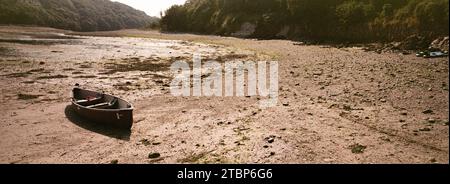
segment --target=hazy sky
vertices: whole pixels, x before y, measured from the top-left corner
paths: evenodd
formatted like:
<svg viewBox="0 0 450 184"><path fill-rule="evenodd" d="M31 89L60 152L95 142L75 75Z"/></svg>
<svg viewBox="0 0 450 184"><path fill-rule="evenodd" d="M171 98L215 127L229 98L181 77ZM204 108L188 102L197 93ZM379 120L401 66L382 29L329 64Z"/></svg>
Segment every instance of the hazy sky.
<svg viewBox="0 0 450 184"><path fill-rule="evenodd" d="M111 0L126 4L136 9L144 11L149 15L152 16L157 16L159 17L161 11L163 11L175 4L185 4L183 3L187 0Z"/></svg>

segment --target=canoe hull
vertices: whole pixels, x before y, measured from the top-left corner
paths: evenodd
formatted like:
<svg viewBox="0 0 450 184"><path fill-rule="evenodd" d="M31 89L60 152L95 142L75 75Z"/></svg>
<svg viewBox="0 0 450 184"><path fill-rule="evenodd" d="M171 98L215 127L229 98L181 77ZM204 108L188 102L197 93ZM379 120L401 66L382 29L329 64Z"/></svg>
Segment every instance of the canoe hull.
<svg viewBox="0 0 450 184"><path fill-rule="evenodd" d="M86 90L77 88L76 87L73 91L72 106L76 114L83 118L93 122L94 123L101 124L106 126L110 126L123 129L131 129L133 122L133 108L130 103L126 102L126 101L116 97L109 95ZM118 98L118 105L112 109L101 109L89 108L85 106L78 104L77 101L86 97L90 95L103 95L105 99L109 99Z"/></svg>

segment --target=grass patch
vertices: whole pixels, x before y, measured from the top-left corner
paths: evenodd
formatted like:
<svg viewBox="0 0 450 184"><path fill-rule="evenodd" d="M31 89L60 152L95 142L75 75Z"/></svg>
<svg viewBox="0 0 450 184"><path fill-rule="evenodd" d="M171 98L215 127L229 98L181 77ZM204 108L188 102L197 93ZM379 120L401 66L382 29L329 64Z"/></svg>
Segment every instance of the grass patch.
<svg viewBox="0 0 450 184"><path fill-rule="evenodd" d="M351 145L349 148L351 149L352 153L356 154L360 154L364 152L364 150L368 147L358 144L353 144L355 145Z"/></svg>
<svg viewBox="0 0 450 184"><path fill-rule="evenodd" d="M46 71L42 68L38 68L40 69L33 69L26 72L10 73L12 74L1 75L9 78L14 78L27 77L32 74L38 72L44 73Z"/></svg>
<svg viewBox="0 0 450 184"><path fill-rule="evenodd" d="M85 78L83 79L91 78L95 78L98 76L92 75L84 75L80 76L73 77L75 78Z"/></svg>
<svg viewBox="0 0 450 184"><path fill-rule="evenodd" d="M37 78L38 80L45 79L57 79L64 78L68 78L68 76L64 75L53 75L49 76L41 76Z"/></svg>
<svg viewBox="0 0 450 184"><path fill-rule="evenodd" d="M74 71L76 72L72 72L72 74L85 74L83 72L79 71Z"/></svg>
<svg viewBox="0 0 450 184"><path fill-rule="evenodd" d="M69 42L67 41L60 41L42 40L29 40L11 39L0 39L0 43L12 43L21 44L38 45L48 45L61 44L65 44Z"/></svg>
<svg viewBox="0 0 450 184"><path fill-rule="evenodd" d="M19 95L18 93L18 99L21 100L30 100L39 98L39 97L43 95L38 95L24 94L20 93Z"/></svg>
<svg viewBox="0 0 450 184"><path fill-rule="evenodd" d="M11 49L5 47L1 47L0 45L0 55L9 53L11 50Z"/></svg>
<svg viewBox="0 0 450 184"><path fill-rule="evenodd" d="M25 81L21 83L25 84L34 84L36 82L34 81Z"/></svg>
<svg viewBox="0 0 450 184"><path fill-rule="evenodd" d="M3 76L7 77L8 78L15 78L26 77L30 75L32 73L28 72L17 72L19 73L14 73L2 75Z"/></svg>
<svg viewBox="0 0 450 184"><path fill-rule="evenodd" d="M169 69L170 65L169 63L162 63L156 60L152 59L147 59L142 61L138 58L132 58L123 60L125 62L119 63L106 63L105 68L109 71L105 72L99 74L104 75L108 75L113 74L119 72L140 71L150 71L154 72L159 71L165 71ZM155 61L157 62L159 63L155 63Z"/></svg>

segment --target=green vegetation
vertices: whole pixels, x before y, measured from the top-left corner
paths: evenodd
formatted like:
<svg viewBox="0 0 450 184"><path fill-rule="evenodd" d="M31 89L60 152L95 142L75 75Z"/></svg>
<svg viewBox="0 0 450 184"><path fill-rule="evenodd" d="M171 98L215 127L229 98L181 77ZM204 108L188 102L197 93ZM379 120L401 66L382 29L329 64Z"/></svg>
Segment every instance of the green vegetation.
<svg viewBox="0 0 450 184"><path fill-rule="evenodd" d="M165 31L174 31L226 35L233 35L247 25L253 25L255 29L250 29L248 37L264 38L268 39L277 38L302 39L320 41L336 41L357 42L402 40L412 35L419 35L426 38L432 38L449 34L449 0L443 0L188 0L183 6L176 5L167 10L160 23L161 29Z"/></svg>
<svg viewBox="0 0 450 184"><path fill-rule="evenodd" d="M0 0L0 24L20 24L44 26L81 31L97 31L114 30L126 28L139 28L149 26L158 19L156 18L147 16L144 12L136 10L126 5L116 2L112 2L108 0Z"/></svg>

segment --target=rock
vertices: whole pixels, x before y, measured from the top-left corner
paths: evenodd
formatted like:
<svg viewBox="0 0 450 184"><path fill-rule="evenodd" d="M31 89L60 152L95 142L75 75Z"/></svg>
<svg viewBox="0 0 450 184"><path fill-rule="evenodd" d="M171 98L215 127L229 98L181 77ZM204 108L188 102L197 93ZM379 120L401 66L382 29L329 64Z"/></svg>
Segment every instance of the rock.
<svg viewBox="0 0 450 184"><path fill-rule="evenodd" d="M270 152L270 156L274 156L275 154L275 152Z"/></svg>
<svg viewBox="0 0 450 184"><path fill-rule="evenodd" d="M269 146L268 145L264 145L263 148L269 148Z"/></svg>
<svg viewBox="0 0 450 184"><path fill-rule="evenodd" d="M428 123L436 123L436 120L432 118L430 118L426 121L428 121Z"/></svg>
<svg viewBox="0 0 450 184"><path fill-rule="evenodd" d="M151 144L151 142L147 139L141 139L139 142L144 145L147 146Z"/></svg>
<svg viewBox="0 0 450 184"><path fill-rule="evenodd" d="M404 111L400 113L400 115L407 116L407 112Z"/></svg>
<svg viewBox="0 0 450 184"><path fill-rule="evenodd" d="M343 108L345 111L351 111L352 109L352 107L348 105L344 105Z"/></svg>
<svg viewBox="0 0 450 184"><path fill-rule="evenodd" d="M276 37L281 38L287 38L288 36L288 35L290 28L289 26L284 26L276 35ZM295 46L295 43L294 44Z"/></svg>
<svg viewBox="0 0 450 184"><path fill-rule="evenodd" d="M112 164L118 164L119 161L116 159L114 160L113 160L109 163Z"/></svg>
<svg viewBox="0 0 450 184"><path fill-rule="evenodd" d="M283 106L289 106L289 104L290 103L287 102L283 103Z"/></svg>
<svg viewBox="0 0 450 184"><path fill-rule="evenodd" d="M273 143L275 140L276 136L272 135L270 136L265 138L265 140L269 143Z"/></svg>
<svg viewBox="0 0 450 184"><path fill-rule="evenodd" d="M437 160L435 158L431 158L430 161L432 163L437 163Z"/></svg>
<svg viewBox="0 0 450 184"><path fill-rule="evenodd" d="M417 35L411 35L405 39L400 43L397 45L395 45L391 48L395 49L408 50L415 50L428 48L431 40L427 40L425 37Z"/></svg>
<svg viewBox="0 0 450 184"><path fill-rule="evenodd" d="M388 100L385 99L380 99L380 102L384 103Z"/></svg>
<svg viewBox="0 0 450 184"><path fill-rule="evenodd" d="M150 153L148 156L149 159L153 159L158 158L161 156L160 153Z"/></svg>
<svg viewBox="0 0 450 184"><path fill-rule="evenodd" d="M445 51L449 51L449 37L447 36L448 37L443 37L435 39L429 46L429 48L434 48L439 49Z"/></svg>
<svg viewBox="0 0 450 184"><path fill-rule="evenodd" d="M318 71L313 71L313 75L319 76L323 74L323 71L321 70L316 70Z"/></svg>
<svg viewBox="0 0 450 184"><path fill-rule="evenodd" d="M448 120L444 120L443 123L443 125L448 126L449 125L449 121Z"/></svg>
<svg viewBox="0 0 450 184"><path fill-rule="evenodd" d="M421 128L423 129L419 129L419 131L431 131L431 129L429 128Z"/></svg>
<svg viewBox="0 0 450 184"><path fill-rule="evenodd" d="M248 37L254 34L257 26L255 24L248 22L246 22L242 24L240 30L236 32L231 34L231 36L238 37Z"/></svg>
<svg viewBox="0 0 450 184"><path fill-rule="evenodd" d="M359 144L357 143L358 144L351 145L349 148L351 149L352 153L357 154L363 153L367 147Z"/></svg>
<svg viewBox="0 0 450 184"><path fill-rule="evenodd" d="M429 109L426 110L421 113L426 114L432 114L433 112L433 110Z"/></svg>

